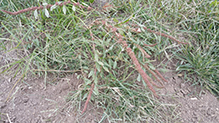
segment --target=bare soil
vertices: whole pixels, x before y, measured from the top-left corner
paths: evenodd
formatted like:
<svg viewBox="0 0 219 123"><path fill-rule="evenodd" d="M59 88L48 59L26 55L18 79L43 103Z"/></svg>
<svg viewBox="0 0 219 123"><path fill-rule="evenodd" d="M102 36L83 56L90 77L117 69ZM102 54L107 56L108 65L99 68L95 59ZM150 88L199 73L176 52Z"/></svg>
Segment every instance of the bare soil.
<svg viewBox="0 0 219 123"><path fill-rule="evenodd" d="M216 97L211 94L210 92L205 89L201 89L201 87L197 85L193 86L192 87L192 83L189 82L185 83L185 80L180 77L181 75L180 76L173 72L166 72L164 76L168 78L168 83L165 83L165 88L167 89L160 90L161 94L163 94L161 101L165 104L174 104L178 106L176 110L180 118L180 122L185 123L217 123L219 120L219 102Z"/></svg>
<svg viewBox="0 0 219 123"><path fill-rule="evenodd" d="M52 84L47 84L45 89L44 78L42 77L38 77L25 79L23 83L21 83L13 90L12 97L6 102L8 95L11 90L17 79L13 79L5 76L1 76L0 85L0 111L1 115L0 116L0 123L46 123L62 123L83 122L93 122L99 120L96 118L101 118L97 113L97 109L93 109L91 103L88 107L88 110L85 115L77 114L77 109L69 109L69 104L66 100L68 93L78 89L78 88L82 82L73 75L66 76L65 78L61 78L54 81L55 76L49 75L46 83L50 83ZM80 106L83 107L84 103Z"/></svg>
<svg viewBox="0 0 219 123"><path fill-rule="evenodd" d="M83 82L80 80L78 80L74 74L70 74L62 78L58 78L52 75L48 75L46 87L45 88L44 77L31 77L25 78L23 82L18 84L12 92L11 97L6 103L9 93L16 82L20 78L14 78L11 76L7 76L1 75L0 80L0 123L67 123L71 123L75 122L82 123L93 123L98 122L101 118L101 114L98 113L104 112L95 107L90 103L87 110L83 115L77 112L83 109L84 103L83 101L81 105L81 109L70 109L69 106L70 104L66 100L68 93L78 89ZM192 86L188 81L186 84L181 75L175 73L174 70L170 70L164 74L163 73L164 77L168 79L168 83L165 83L165 89L158 90L161 96L160 101L166 105L173 105L176 107L175 111L180 119L179 123L180 122L185 123L191 122L196 123L215 123L219 121L219 101L210 93L206 90L199 88L199 86Z"/></svg>

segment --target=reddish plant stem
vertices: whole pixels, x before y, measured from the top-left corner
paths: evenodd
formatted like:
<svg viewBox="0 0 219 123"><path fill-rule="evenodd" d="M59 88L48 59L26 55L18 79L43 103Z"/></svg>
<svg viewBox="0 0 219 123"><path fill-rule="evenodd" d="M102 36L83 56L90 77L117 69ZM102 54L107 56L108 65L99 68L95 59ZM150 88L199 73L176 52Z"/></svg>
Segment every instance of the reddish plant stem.
<svg viewBox="0 0 219 123"><path fill-rule="evenodd" d="M163 84L162 86L157 85L152 79L153 78L149 77L146 73L146 76L151 84L154 86L156 86L158 88L164 88Z"/></svg>
<svg viewBox="0 0 219 123"><path fill-rule="evenodd" d="M32 11L37 10L35 9L39 10L44 8L44 6L40 6L38 7L34 7L28 8L21 10L20 10L16 12L10 12L5 10L1 10L1 11L11 15L17 15L25 12ZM79 4L80 3L72 3L71 1L68 1L58 4L57 1L55 5L60 6L62 6L68 4L72 4L76 6L78 6L82 8L84 8L84 6ZM47 9L52 7L53 5L50 4L45 7ZM88 11L89 10L93 9L91 7L87 7Z"/></svg>
<svg viewBox="0 0 219 123"><path fill-rule="evenodd" d="M188 44L190 43L182 42L178 40L173 37L163 33L154 31L146 27L143 27L143 28L151 33L153 33L159 36L165 37L177 42L183 44ZM134 29L132 30L137 33L142 31L140 31L140 28L139 28ZM140 27L136 24L132 24L131 26L136 27ZM138 30L139 30L139 31L138 32Z"/></svg>
<svg viewBox="0 0 219 123"><path fill-rule="evenodd" d="M145 44L144 45L148 47L152 47L158 44L156 43L151 45Z"/></svg>
<svg viewBox="0 0 219 123"><path fill-rule="evenodd" d="M87 99L85 103L85 105L82 111L82 115L86 110L87 106L92 95L95 84L94 82L93 82L90 89L89 94L87 97ZM97 70L95 65L94 74L95 76L96 74L96 72ZM93 44L93 52L95 52L95 44ZM93 34L90 30L90 34L92 38L93 36ZM93 38L92 39L93 41Z"/></svg>
<svg viewBox="0 0 219 123"><path fill-rule="evenodd" d="M137 46L140 51L144 54L146 58L150 58L151 56L147 53L146 52L140 45L136 44L133 45Z"/></svg>
<svg viewBox="0 0 219 123"><path fill-rule="evenodd" d="M160 32L157 32L147 28L148 27L143 27L144 29L159 36L165 37L177 42L183 44L189 44L185 42L182 42L178 40L173 37Z"/></svg>
<svg viewBox="0 0 219 123"><path fill-rule="evenodd" d="M157 95L155 90L154 90L147 77L147 75L143 70L141 67L141 66L136 57L134 54L134 52L130 49L132 48L129 48L127 43L125 43L127 42L121 39L123 38L119 38L119 41L118 42L122 43L125 48L126 51L131 58L135 66L135 67L142 77L143 79L146 83L148 87L153 93L156 98L159 98L159 96ZM115 34L118 36L116 37L121 37L120 34Z"/></svg>
<svg viewBox="0 0 219 123"><path fill-rule="evenodd" d="M155 78L162 86L163 88L163 84L162 83L154 73L152 70L151 71L146 63L145 65L143 65L145 69L146 67L147 71L149 71Z"/></svg>
<svg viewBox="0 0 219 123"><path fill-rule="evenodd" d="M82 111L82 114L85 112L88 104L92 95L94 87L94 83L92 83L89 93L89 94L85 103L85 105Z"/></svg>
<svg viewBox="0 0 219 123"><path fill-rule="evenodd" d="M162 81L168 82L159 72L156 68L155 70L154 70L157 75L162 79L164 80Z"/></svg>

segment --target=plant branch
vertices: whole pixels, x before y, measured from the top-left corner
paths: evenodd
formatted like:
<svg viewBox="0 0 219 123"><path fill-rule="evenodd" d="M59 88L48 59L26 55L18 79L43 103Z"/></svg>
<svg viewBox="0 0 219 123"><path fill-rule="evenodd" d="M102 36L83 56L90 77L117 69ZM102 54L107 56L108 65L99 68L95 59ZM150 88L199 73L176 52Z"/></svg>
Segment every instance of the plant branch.
<svg viewBox="0 0 219 123"><path fill-rule="evenodd" d="M122 36L119 34L115 32L117 36L119 39L119 43L123 44L123 47L124 45L126 51L131 58L133 63L134 63L135 67L142 77L143 79L146 83L148 87L153 93L155 97L159 98L159 96L157 95L155 90L154 90L147 77L147 75L143 70L141 67L141 66L136 57L134 53L130 47L128 47L128 43L127 45L126 41L122 40Z"/></svg>

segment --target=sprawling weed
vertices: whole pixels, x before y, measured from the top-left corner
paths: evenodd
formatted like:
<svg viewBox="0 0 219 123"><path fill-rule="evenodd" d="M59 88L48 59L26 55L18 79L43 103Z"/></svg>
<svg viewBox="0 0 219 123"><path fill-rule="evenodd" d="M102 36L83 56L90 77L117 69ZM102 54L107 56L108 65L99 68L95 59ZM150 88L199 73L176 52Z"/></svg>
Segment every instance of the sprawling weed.
<svg viewBox="0 0 219 123"><path fill-rule="evenodd" d="M11 72L25 76L30 72L36 74L45 76L45 83L48 71L55 74L63 72L79 73L78 78L84 79L84 83L78 91L73 92L68 99L74 108L76 107L81 110L81 101L85 100L93 83L95 84L91 100L96 107L102 108L104 112L102 120L106 119L111 122L139 122L152 121L157 122L179 120L174 111L174 106L167 107L165 111L159 102L151 96L147 88L142 88L148 86L142 74L137 73L135 69L140 71L138 65L148 65L149 67L143 69L151 77L154 75L148 69L152 71L156 69L152 63L156 57L162 58L166 56L173 55L169 51L178 46L177 54L175 50L174 52L181 61L177 69L180 71L186 70L193 74L196 74L207 81L206 83L217 92L218 88L218 31L218 18L213 16L209 20L207 15L214 12L214 6L209 13L203 13L206 11L194 7L193 2L188 1L181 4L173 0L170 1L166 0L161 1L157 0L138 1L114 0L109 7L104 10L87 10L81 6L75 6L79 3L61 6L54 6L54 10L47 9L37 10L13 16L4 13L0 16L1 20L0 35L2 40L0 49L3 53L2 57L7 60L6 64L0 67L3 73L9 73ZM55 4L55 1L39 1L31 1L27 4L17 1L16 2L6 1L1 3L1 9L12 11L17 11L22 9L45 4ZM153 33L149 30L155 30L176 37L185 32L195 36L188 39L192 45L181 46L172 41L170 42L167 36L160 37L163 34ZM15 56L5 58L5 54L12 52ZM200 8L209 3L201 3L197 2ZM139 63L136 65L135 58L129 54L134 54ZM128 52L127 47L133 52ZM147 56L153 56L150 60ZM85 2L83 6L88 7ZM153 46L156 42L158 45Z"/></svg>

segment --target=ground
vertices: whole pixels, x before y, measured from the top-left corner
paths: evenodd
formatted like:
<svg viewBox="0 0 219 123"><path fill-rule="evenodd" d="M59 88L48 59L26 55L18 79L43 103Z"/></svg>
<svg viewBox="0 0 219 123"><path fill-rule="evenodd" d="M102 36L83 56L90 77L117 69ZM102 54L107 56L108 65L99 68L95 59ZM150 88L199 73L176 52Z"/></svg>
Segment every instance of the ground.
<svg viewBox="0 0 219 123"><path fill-rule="evenodd" d="M98 114L98 112L104 112L92 107L92 103L89 104L87 111L83 115L76 113L77 109L70 109L68 105L73 105L66 101L69 92L77 90L80 85L82 81L77 79L74 74L69 74L62 78L57 78L53 75L48 75L48 79L47 82L52 84L48 84L45 88L44 77L34 77L32 76L25 78L23 83L18 83L11 95L14 95L6 102L5 102L12 88L16 82L20 78L14 78L11 76L1 75L0 84L0 123L51 123L66 123L79 122L94 123L101 119L101 114ZM206 90L201 89L196 86L192 86L188 81L186 84L181 75L177 74L174 70L169 70L168 72L164 73L164 77L168 79L168 83L165 83L165 89L158 90L161 96L160 101L162 101L164 105L172 105L176 107L175 111L177 115L169 115L170 119L179 118L179 122L183 122L185 123L190 122L211 123L215 123L219 121L219 101L210 93ZM85 102L82 102L81 107L83 107ZM78 110L83 110L81 108Z"/></svg>

